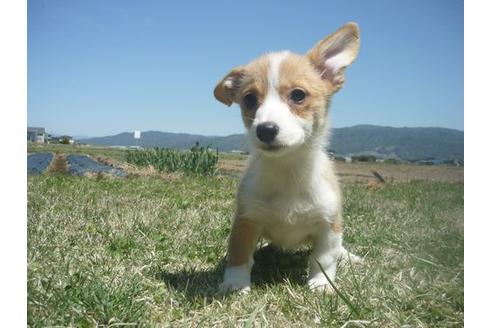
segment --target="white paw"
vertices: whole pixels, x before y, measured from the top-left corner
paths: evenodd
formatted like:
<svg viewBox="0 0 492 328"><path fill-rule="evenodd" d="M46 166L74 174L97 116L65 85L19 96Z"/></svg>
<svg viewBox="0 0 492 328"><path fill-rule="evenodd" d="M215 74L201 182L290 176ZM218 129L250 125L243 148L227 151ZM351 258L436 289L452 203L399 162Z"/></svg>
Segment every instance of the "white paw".
<svg viewBox="0 0 492 328"><path fill-rule="evenodd" d="M328 294L332 294L335 292L332 286L328 281L326 278L313 278L308 280L308 285L311 291L326 293Z"/></svg>
<svg viewBox="0 0 492 328"><path fill-rule="evenodd" d="M251 290L251 285L249 282L231 281L225 281L219 285L219 293L222 294L226 294L234 291L238 291L241 294L246 294L250 292Z"/></svg>
<svg viewBox="0 0 492 328"><path fill-rule="evenodd" d="M345 249L343 249L340 258L340 263L344 265L349 263L352 264L359 264L364 262L364 260L360 257L354 254L349 252Z"/></svg>
<svg viewBox="0 0 492 328"><path fill-rule="evenodd" d="M248 264L250 263L244 265L227 267L225 271L224 277L224 281L219 286L219 293L224 294L234 291L238 291L243 294L248 293L251 289L250 272L252 264Z"/></svg>

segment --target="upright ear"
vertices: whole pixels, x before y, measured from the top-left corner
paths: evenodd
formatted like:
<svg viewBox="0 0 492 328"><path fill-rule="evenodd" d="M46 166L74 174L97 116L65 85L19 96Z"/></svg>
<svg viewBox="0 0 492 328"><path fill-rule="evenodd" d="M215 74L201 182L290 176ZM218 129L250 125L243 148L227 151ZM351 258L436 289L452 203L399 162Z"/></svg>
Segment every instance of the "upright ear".
<svg viewBox="0 0 492 328"><path fill-rule="evenodd" d="M332 92L336 92L342 87L344 80L344 69L353 62L359 52L360 40L359 30L356 23L350 22L345 25L329 36L317 43L314 48L307 53L307 57L320 73L323 80L327 81L332 87Z"/></svg>
<svg viewBox="0 0 492 328"><path fill-rule="evenodd" d="M214 95L216 99L228 106L229 106L236 101L236 97L244 74L244 68L240 66L230 71L216 86L214 90Z"/></svg>

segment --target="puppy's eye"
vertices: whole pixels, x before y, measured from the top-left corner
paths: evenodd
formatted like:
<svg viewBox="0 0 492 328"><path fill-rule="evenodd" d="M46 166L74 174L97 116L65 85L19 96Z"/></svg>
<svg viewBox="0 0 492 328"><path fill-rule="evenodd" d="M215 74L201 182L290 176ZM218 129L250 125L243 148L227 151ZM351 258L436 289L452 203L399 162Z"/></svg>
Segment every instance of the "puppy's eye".
<svg viewBox="0 0 492 328"><path fill-rule="evenodd" d="M294 103L298 104L302 103L305 99L306 95L304 91L300 89L295 89L291 92L290 97L290 101L291 99Z"/></svg>
<svg viewBox="0 0 492 328"><path fill-rule="evenodd" d="M244 96L243 101L244 105L249 109L253 109L257 107L258 103L258 101L257 96L251 93Z"/></svg>

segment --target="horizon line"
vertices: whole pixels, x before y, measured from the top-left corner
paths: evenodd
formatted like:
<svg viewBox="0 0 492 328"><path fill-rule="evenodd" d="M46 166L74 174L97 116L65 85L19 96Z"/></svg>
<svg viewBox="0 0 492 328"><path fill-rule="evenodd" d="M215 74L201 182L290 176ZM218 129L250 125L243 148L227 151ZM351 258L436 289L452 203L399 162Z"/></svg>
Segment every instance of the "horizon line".
<svg viewBox="0 0 492 328"><path fill-rule="evenodd" d="M207 137L228 137L228 136L245 134L245 132L240 132L221 135L213 135L196 133L188 132L173 132L161 130L150 129L148 130L135 129L130 131L123 131L111 134L93 136L81 134L73 134L71 135L80 139L97 138L114 136L119 134L128 133L132 133L137 130L143 133L152 132L156 132L176 134L195 135ZM334 127L329 130L343 129L364 126L369 126L383 128L394 128L398 129L411 128L417 129L422 128L435 128L453 130L465 133L464 132L464 129L458 129L439 126L392 126L386 125L364 124L358 124L354 125L341 127ZM45 128L47 133L55 136L62 135L67 135L67 133L59 133L51 132ZM27 127L32 127L35 125L27 125ZM35 127L41 127L43 126L37 125Z"/></svg>

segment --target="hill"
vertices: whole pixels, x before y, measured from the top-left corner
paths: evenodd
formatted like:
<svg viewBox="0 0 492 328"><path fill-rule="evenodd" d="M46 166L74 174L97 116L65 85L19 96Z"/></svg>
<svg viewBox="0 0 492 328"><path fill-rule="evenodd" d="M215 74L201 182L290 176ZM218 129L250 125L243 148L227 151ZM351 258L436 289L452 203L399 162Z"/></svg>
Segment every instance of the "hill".
<svg viewBox="0 0 492 328"><path fill-rule="evenodd" d="M347 155L354 154L372 154L378 157L386 158L419 159L431 158L444 160L449 159L464 160L464 131L442 128L433 127L429 128L409 128L405 127L401 128L375 126L369 125L359 125L353 127L334 129L331 139L330 148L341 154Z"/></svg>
<svg viewBox="0 0 492 328"><path fill-rule="evenodd" d="M247 141L244 134L237 134L226 136L208 136L180 133L172 133L156 131L147 131L141 133L141 138L137 144L144 147L158 147L182 149L190 149L197 141L203 146L209 146L215 148L219 148L220 151L224 151L241 150L246 151L248 148ZM132 133L125 132L112 136L100 137L78 140L78 142L96 145L125 146L132 146L137 145Z"/></svg>
<svg viewBox="0 0 492 328"><path fill-rule="evenodd" d="M442 128L405 128L385 127L369 125L357 125L357 126L333 129L331 137L330 148L342 156L365 154L370 154L383 158L418 159L432 158L441 160L450 159L464 160L464 131ZM210 146L223 151L241 150L246 151L248 147L246 137L242 134L237 134L226 136L208 136L178 133L171 133L155 131L142 132L138 145L146 147L161 147L183 149L190 149L197 141L203 146ZM78 142L98 145L131 146L136 144L132 133L126 132L112 136L83 139Z"/></svg>

